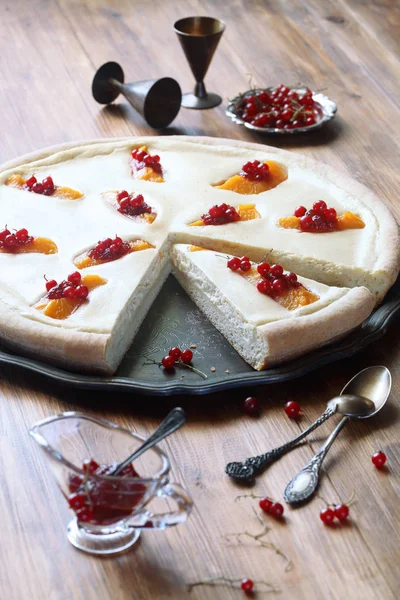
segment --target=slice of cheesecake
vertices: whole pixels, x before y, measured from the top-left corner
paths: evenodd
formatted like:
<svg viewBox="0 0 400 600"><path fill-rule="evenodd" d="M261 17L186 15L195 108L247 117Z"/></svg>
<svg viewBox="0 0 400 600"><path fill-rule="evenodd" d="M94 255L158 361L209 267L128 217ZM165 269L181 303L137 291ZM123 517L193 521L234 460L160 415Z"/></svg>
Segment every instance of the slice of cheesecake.
<svg viewBox="0 0 400 600"><path fill-rule="evenodd" d="M326 285L316 281L283 272L280 278L284 284L275 284L276 276L262 277L254 262L244 269L229 268L228 261L232 258L220 253L182 244L176 244L172 251L173 273L185 290L213 324L252 367L259 370L309 351L335 339L355 328L372 312L376 298L365 287L341 288Z"/></svg>

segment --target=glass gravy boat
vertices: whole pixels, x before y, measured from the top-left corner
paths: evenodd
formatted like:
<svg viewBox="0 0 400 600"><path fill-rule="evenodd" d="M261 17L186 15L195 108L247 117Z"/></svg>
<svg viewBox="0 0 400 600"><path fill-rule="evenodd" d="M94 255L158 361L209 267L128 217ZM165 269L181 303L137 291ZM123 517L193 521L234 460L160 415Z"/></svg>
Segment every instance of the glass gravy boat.
<svg viewBox="0 0 400 600"><path fill-rule="evenodd" d="M74 546L86 552L103 555L125 551L137 541L141 529L164 529L184 522L191 512L192 501L186 490L177 484L169 483L168 476L170 465L168 458L159 448L153 447L145 452L120 476L108 477L106 468L99 468L103 474L93 473L94 465L114 465L121 462L143 443L144 438L109 421L95 418L78 412L65 412L38 422L28 432L44 451L61 492L77 514L67 527L67 537ZM175 501L177 511L155 514L144 508L155 496Z"/></svg>

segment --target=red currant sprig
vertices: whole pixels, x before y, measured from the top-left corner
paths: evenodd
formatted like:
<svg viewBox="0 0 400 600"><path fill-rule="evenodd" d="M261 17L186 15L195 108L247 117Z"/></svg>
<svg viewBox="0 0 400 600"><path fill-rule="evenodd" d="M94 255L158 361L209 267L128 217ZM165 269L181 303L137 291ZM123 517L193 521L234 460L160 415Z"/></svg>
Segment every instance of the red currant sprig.
<svg viewBox="0 0 400 600"><path fill-rule="evenodd" d="M279 519L283 516L284 512L284 508L282 504L273 502L270 498L264 497L259 501L259 505L261 509L265 512L270 514L274 517Z"/></svg>
<svg viewBox="0 0 400 600"><path fill-rule="evenodd" d="M232 257L232 258L228 260L227 265L232 271L238 271L239 269L244 272L248 272L251 268L251 264L250 259L246 256L242 256L241 258L237 257Z"/></svg>
<svg viewBox="0 0 400 600"><path fill-rule="evenodd" d="M348 518L349 514L349 506L346 504L338 504L338 505L331 507L328 506L320 512L320 519L325 525L329 525L333 524L334 520L337 519L342 522Z"/></svg>
<svg viewBox="0 0 400 600"><path fill-rule="evenodd" d="M189 349L182 350L178 347L172 347L169 351L168 355L164 356L160 362L155 361L149 358L148 359L152 364L156 364L163 367L167 372L173 372L176 367L186 367L200 375L205 379L208 377L203 372L199 370L192 366L193 352Z"/></svg>

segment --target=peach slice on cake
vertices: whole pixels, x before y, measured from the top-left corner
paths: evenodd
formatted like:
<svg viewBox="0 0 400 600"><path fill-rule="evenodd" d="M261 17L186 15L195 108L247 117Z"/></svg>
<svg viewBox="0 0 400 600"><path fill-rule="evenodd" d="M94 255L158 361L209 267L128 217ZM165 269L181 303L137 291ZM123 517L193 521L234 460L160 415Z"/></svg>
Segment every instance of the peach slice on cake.
<svg viewBox="0 0 400 600"><path fill-rule="evenodd" d="M146 203L142 194L134 193L129 194L125 189L121 191L109 191L102 194L118 212L125 216L135 220L150 224L154 222L157 216L155 210Z"/></svg>
<svg viewBox="0 0 400 600"><path fill-rule="evenodd" d="M106 280L97 275L86 275L83 278L79 272L69 274L68 278L60 283L54 280L46 280L46 293L44 297L35 304L34 307L48 317L59 320L65 320L84 304L88 301L88 297L91 291L98 287L107 284Z"/></svg>
<svg viewBox="0 0 400 600"><path fill-rule="evenodd" d="M0 231L0 252L14 254L31 253L54 254L58 252L57 245L51 240L47 238L31 236L26 228L22 228L12 233L7 227L2 231Z"/></svg>
<svg viewBox="0 0 400 600"><path fill-rule="evenodd" d="M160 161L160 156L156 155L150 155L146 146L141 147L132 150L131 155L130 165L133 178L143 180L154 182L164 182L163 171Z"/></svg>
<svg viewBox="0 0 400 600"><path fill-rule="evenodd" d="M328 208L326 202L319 200L313 204L313 208L308 210L303 205L296 208L293 215L281 218L277 221L279 226L286 229L297 229L300 231L312 233L324 233L332 231L340 231L348 229L363 229L366 225L359 215L347 211L342 215L337 215L335 208Z"/></svg>
<svg viewBox="0 0 400 600"><path fill-rule="evenodd" d="M114 239L108 238L97 243L97 245L81 254L74 259L74 264L77 268L82 269L92 266L98 265L117 260L130 253L144 250L156 247L143 239L137 239L129 241L124 241L118 235Z"/></svg>
<svg viewBox="0 0 400 600"><path fill-rule="evenodd" d="M74 200L82 198L84 194L81 192L68 187L55 185L51 176L46 177L40 183L34 175L25 180L20 174L15 173L8 178L5 183L8 186L35 193L41 195L52 196L69 200Z"/></svg>
<svg viewBox="0 0 400 600"><path fill-rule="evenodd" d="M288 175L287 170L284 166L272 160L264 162L256 160L246 162L243 166L241 171L224 181L214 184L217 189L228 190L244 195L259 194L274 188L287 179Z"/></svg>
<svg viewBox="0 0 400 600"><path fill-rule="evenodd" d="M190 226L221 225L241 221L246 221L261 218L261 217L256 208L255 204L241 204L236 208L225 203L212 206L207 213L203 214L200 219L189 224Z"/></svg>

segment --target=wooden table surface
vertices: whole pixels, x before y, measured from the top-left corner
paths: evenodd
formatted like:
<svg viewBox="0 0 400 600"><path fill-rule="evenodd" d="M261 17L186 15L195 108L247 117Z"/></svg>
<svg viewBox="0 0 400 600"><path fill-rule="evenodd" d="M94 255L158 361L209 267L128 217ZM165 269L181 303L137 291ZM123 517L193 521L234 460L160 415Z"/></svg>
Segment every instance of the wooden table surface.
<svg viewBox="0 0 400 600"><path fill-rule="evenodd" d="M399 511L400 446L399 441L400 346L398 321L383 339L350 360L339 362L291 383L256 389L263 407L259 421L241 414L241 401L253 390L243 390L206 397L147 398L72 391L11 368L0 370L1 511L0 598L9 600L236 599L244 596L239 588L199 586L190 591L187 584L213 578L249 578L269 582L279 597L300 600L338 598L386 600L398 597L400 548ZM299 151L347 171L374 190L400 218L399 155L396 134L399 118L399 4L390 0L363 1L276 0L266 1L82 0L18 0L0 5L0 101L1 111L0 160L6 160L41 147L74 140L153 133L123 99L103 109L91 97L90 84L96 68L110 59L122 63L129 81L168 75L177 78L186 92L193 87L193 79L172 28L175 19L193 14L208 14L225 20L227 27L206 79L209 89L228 98L247 88L249 73L256 84L301 83L324 90L340 105L337 118L321 132L297 137L263 139L233 125L224 115L224 107L199 112L182 109L173 126L161 134L209 135L261 142ZM146 436L173 405L185 406L189 424L162 445L173 459L172 477L188 486L196 507L186 524L164 532L146 531L136 549L118 558L98 559L78 552L66 541L65 529L70 513L27 429L33 422L60 411L76 409L113 420ZM224 463L282 444L322 412L326 402L360 369L373 364L385 364L393 374L393 390L388 407L374 420L348 424L327 458L320 494L332 503L356 494L348 524L327 529L318 518L324 502L318 497L301 509L285 508L286 519L280 523L260 514L256 498L234 499L242 493L267 494L279 500L287 480L308 461L337 418L324 425L307 444L274 464L251 491L237 488L224 474ZM304 412L298 424L284 416L283 405L288 399L299 401ZM262 546L249 536L227 538L227 534L263 531L257 515L269 526ZM388 470L377 471L369 458L380 447L388 454ZM269 594L259 591L257 599Z"/></svg>

